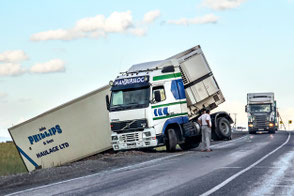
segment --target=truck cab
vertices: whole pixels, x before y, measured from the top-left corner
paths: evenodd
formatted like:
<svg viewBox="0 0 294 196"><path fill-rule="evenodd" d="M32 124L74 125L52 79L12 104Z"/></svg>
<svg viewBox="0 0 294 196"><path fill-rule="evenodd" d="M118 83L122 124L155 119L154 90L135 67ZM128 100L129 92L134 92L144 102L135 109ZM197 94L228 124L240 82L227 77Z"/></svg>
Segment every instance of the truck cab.
<svg viewBox="0 0 294 196"><path fill-rule="evenodd" d="M140 68L140 72L129 71L128 73L123 74L116 79L112 85L110 103L109 107L113 146L115 150L124 149L159 146L164 144L164 126L168 125L167 119L170 119L175 123L183 124L184 122L188 122L186 100L183 83L179 69L172 68L172 72L168 72L167 74L162 74L162 69L150 69L144 71ZM140 65L135 66L140 67Z"/></svg>
<svg viewBox="0 0 294 196"><path fill-rule="evenodd" d="M249 93L247 96L247 105L245 109L248 114L248 129L250 134L254 134L258 131L267 131L271 133L275 133L277 131L278 127L277 117L276 106L276 102L274 99L274 93Z"/></svg>

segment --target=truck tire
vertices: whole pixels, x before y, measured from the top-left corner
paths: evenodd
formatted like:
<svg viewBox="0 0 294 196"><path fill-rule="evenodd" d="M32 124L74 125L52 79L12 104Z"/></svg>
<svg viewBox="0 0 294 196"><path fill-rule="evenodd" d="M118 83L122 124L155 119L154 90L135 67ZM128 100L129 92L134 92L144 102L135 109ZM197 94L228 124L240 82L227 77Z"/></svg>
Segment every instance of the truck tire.
<svg viewBox="0 0 294 196"><path fill-rule="evenodd" d="M218 139L230 139L231 137L231 127L229 122L226 118L222 117L218 119L217 120L217 126L215 130L216 136L217 134Z"/></svg>
<svg viewBox="0 0 294 196"><path fill-rule="evenodd" d="M256 131L249 131L249 134L256 134Z"/></svg>
<svg viewBox="0 0 294 196"><path fill-rule="evenodd" d="M167 138L168 140L166 146L166 150L169 152L174 152L176 149L177 141L177 137L174 129L173 128L169 128L167 131Z"/></svg>
<svg viewBox="0 0 294 196"><path fill-rule="evenodd" d="M275 134L277 132L274 130L269 131L270 134Z"/></svg>
<svg viewBox="0 0 294 196"><path fill-rule="evenodd" d="M195 137L190 137L186 138L185 143L179 144L179 146L180 146L182 150L188 150L198 147L201 141L201 136L193 136Z"/></svg>

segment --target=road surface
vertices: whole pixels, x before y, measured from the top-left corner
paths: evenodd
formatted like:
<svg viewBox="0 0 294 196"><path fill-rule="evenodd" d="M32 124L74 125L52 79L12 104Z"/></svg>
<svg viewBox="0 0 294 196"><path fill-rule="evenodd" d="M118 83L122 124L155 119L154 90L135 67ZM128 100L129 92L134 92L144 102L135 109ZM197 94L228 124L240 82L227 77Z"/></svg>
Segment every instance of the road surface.
<svg viewBox="0 0 294 196"><path fill-rule="evenodd" d="M280 131L275 134L266 134L246 135L238 139L219 143L212 147L213 152L201 152L197 149L186 152L175 153L169 156L122 168L56 183L17 192L11 195L121 195L228 195L294 195L294 136L292 132Z"/></svg>

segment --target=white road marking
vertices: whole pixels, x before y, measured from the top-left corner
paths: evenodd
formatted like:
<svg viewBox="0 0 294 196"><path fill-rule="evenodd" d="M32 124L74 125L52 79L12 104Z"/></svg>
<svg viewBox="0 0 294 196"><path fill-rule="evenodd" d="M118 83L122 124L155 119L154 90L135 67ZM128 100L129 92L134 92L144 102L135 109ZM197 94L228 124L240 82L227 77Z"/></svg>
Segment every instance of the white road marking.
<svg viewBox="0 0 294 196"><path fill-rule="evenodd" d="M221 183L214 187L208 191L200 195L201 196L207 196L215 192L226 185L233 180L242 174L246 172L254 167L268 157L274 153L288 143L290 139L291 135L288 131L288 137L286 141L281 145L274 150L264 156L260 159L255 162L246 168L240 171L227 179Z"/></svg>
<svg viewBox="0 0 294 196"><path fill-rule="evenodd" d="M220 167L220 169L239 169L243 167L241 167Z"/></svg>
<svg viewBox="0 0 294 196"><path fill-rule="evenodd" d="M189 153L196 152L194 151L188 151L178 154L169 155L164 157L135 164L124 167L106 171L104 171L97 173L89 175L79 177L50 184L32 188L16 192L9 194L6 196L20 195L24 193L53 186L69 182L83 179L96 176L100 176L105 174L109 174L121 171L126 171L130 169L135 169L140 168L144 166L151 165L155 163L157 163L166 159L172 158L184 155ZM220 143L213 145L211 145L211 147L215 147L224 146L229 144L234 143L238 141L247 137L247 135L243 136L234 140L231 140L224 143Z"/></svg>

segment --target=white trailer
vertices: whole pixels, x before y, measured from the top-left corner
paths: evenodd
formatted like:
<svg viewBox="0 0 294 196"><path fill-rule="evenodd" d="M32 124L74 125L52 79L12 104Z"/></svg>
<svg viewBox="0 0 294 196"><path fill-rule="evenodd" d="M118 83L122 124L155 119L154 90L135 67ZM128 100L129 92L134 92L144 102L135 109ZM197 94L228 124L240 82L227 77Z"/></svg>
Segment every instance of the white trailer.
<svg viewBox="0 0 294 196"><path fill-rule="evenodd" d="M57 166L84 158L91 155L110 149L111 149L111 131L109 125L108 112L105 105L105 96L110 93L110 86L105 86L87 94L55 108L25 122L12 127L8 129L13 140L28 171L34 170L38 168L47 168Z"/></svg>

